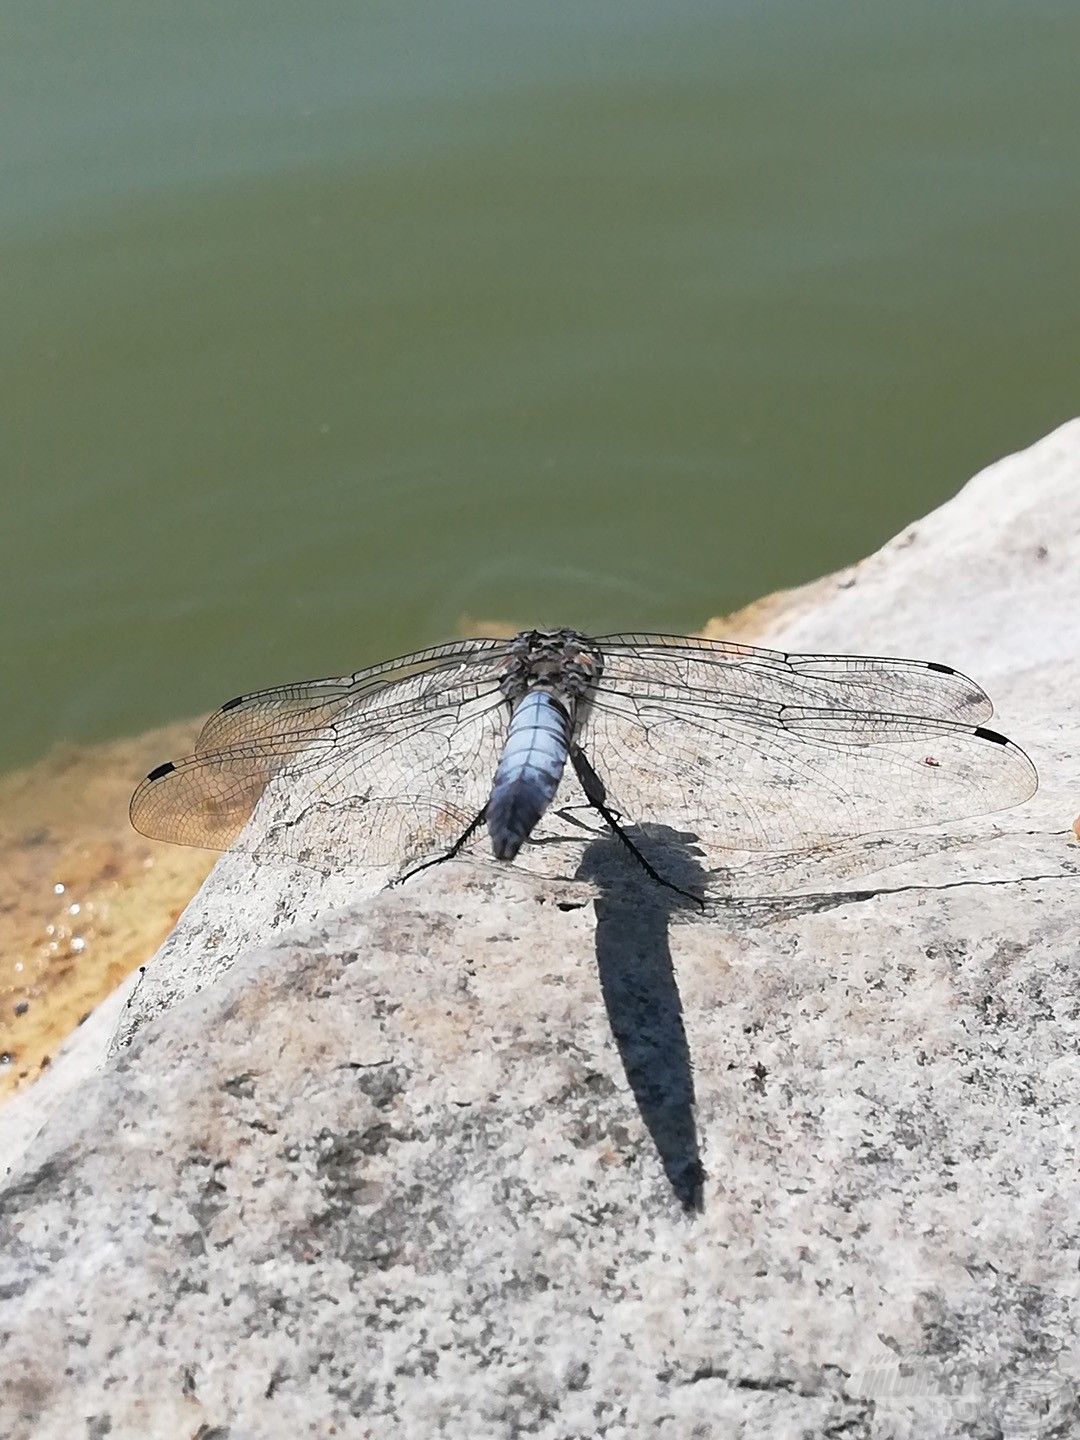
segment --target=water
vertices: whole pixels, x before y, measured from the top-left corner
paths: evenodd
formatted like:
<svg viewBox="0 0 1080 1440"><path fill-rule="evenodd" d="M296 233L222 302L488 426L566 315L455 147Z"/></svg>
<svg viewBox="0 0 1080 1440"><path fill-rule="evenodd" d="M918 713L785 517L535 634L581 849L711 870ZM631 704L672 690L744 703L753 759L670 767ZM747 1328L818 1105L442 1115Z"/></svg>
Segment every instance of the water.
<svg viewBox="0 0 1080 1440"><path fill-rule="evenodd" d="M491 622L678 630L859 557L950 494L979 466L1029 442L1078 410L1080 283L1076 238L1080 209L1080 7L1068 2L749 3L423 4L143 3L8 0L0 26L0 366L0 604L7 620L1 766L33 758L59 739L99 739L209 708L235 691L355 666Z"/></svg>

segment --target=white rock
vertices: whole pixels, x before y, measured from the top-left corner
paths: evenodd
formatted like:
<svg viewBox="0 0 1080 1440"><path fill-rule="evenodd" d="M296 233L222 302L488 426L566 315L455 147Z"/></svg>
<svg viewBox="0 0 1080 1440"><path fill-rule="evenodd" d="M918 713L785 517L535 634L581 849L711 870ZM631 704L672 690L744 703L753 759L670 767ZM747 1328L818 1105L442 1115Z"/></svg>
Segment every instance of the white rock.
<svg viewBox="0 0 1080 1440"><path fill-rule="evenodd" d="M53 1113L0 1202L0 1434L19 1436L513 1436L561 1437L1068 1435L1080 1429L1076 1390L1078 1185L1069 1118L1077 1098L1077 848L1069 829L1080 803L1080 422L976 477L962 494L857 567L794 596L769 644L941 658L989 684L1003 729L1032 753L1043 781L1031 803L988 819L805 859L771 877L733 877L742 898L705 919L672 909L658 890L610 867L599 899L492 867L448 866L375 899L355 898L344 880L295 892L230 856L213 874L128 1008L130 1045ZM685 1208L701 1163L702 1211Z"/></svg>

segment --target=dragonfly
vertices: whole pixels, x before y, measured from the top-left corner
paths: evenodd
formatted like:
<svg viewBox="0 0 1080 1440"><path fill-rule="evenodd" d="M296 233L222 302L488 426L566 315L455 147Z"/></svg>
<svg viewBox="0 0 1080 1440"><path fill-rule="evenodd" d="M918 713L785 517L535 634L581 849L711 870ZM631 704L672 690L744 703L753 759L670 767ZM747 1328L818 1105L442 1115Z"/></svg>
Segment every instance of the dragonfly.
<svg viewBox="0 0 1080 1440"><path fill-rule="evenodd" d="M655 826L693 835L706 869L723 867L732 851L803 850L859 836L955 821L1007 808L1030 798L1039 784L1033 763L1017 745L985 724L994 711L988 696L973 680L944 663L853 655L787 653L724 640L642 633L589 637L572 629L533 630L507 638L469 638L424 649L344 676L283 685L230 699L206 721L190 757L158 765L136 788L129 811L134 828L151 838L189 845L287 854L313 864L393 868L399 880L472 846L485 826L493 859L508 862L555 832L574 809L591 811L602 832L617 836L653 880L679 891L643 854L636 838Z"/></svg>

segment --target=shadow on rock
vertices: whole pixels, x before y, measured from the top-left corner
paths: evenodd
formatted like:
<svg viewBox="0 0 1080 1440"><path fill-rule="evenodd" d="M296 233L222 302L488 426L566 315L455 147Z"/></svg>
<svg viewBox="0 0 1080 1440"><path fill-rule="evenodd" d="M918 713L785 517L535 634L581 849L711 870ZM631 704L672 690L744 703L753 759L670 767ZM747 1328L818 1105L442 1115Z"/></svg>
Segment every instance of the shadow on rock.
<svg viewBox="0 0 1080 1440"><path fill-rule="evenodd" d="M704 1174L695 1123L692 1066L668 939L672 918L689 918L698 913L690 899L649 879L618 838L605 836L587 845L576 876L597 886L595 948L601 990L626 1077L675 1195L687 1211L701 1211ZM653 867L674 885L693 894L702 892L703 871L692 849L693 838L660 826L630 828L627 834Z"/></svg>
<svg viewBox="0 0 1080 1440"><path fill-rule="evenodd" d="M705 895L703 909L710 922L742 934L910 888L904 879L904 867L970 844L966 837L902 833L849 838L800 850L744 853L727 865L711 869L704 878ZM874 883L857 887L850 882L870 878Z"/></svg>

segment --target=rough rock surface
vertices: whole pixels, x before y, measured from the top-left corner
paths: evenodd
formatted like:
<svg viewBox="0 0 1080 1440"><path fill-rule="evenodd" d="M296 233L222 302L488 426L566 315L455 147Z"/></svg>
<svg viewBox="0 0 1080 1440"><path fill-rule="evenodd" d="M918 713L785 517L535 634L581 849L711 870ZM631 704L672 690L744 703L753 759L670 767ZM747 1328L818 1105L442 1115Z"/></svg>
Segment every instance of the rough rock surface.
<svg viewBox="0 0 1080 1440"><path fill-rule="evenodd" d="M979 475L957 498L854 569L795 595L766 644L938 657L977 676L1000 704L997 723L1037 760L1042 788L1025 807L942 831L872 841L738 881L732 902L703 917L688 914L598 846L586 883L543 883L497 868L451 865L370 899L340 880L304 890L230 856L216 870L129 1006L124 1049L52 1114L0 1198L0 1434L21 1437L517 1436L568 1437L1068 1437L1080 1432L1076 1387L1078 1173L1071 1122L1077 1098L1078 850L1070 828L1080 803L1080 422Z"/></svg>

